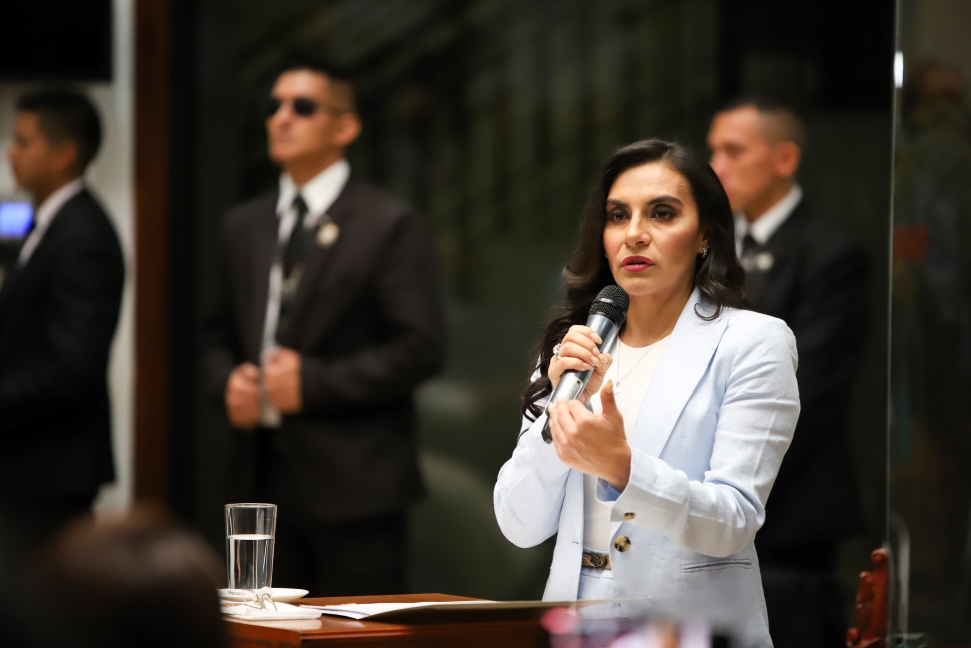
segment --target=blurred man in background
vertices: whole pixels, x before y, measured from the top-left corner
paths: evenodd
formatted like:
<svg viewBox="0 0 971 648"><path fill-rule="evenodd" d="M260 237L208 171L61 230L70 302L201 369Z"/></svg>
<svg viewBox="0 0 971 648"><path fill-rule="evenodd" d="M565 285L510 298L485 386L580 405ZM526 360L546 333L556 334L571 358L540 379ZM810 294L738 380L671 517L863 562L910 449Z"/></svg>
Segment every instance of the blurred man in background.
<svg viewBox="0 0 971 648"><path fill-rule="evenodd" d="M775 646L842 646L846 640L840 586L834 575L840 542L866 530L847 438L847 420L852 386L862 361L867 331L868 301L868 261L862 249L850 243L834 226L819 219L795 179L806 137L804 123L790 107L767 99L753 98L733 101L714 117L708 136L712 166L721 181L736 213L736 233L739 255L747 274L747 292L755 310L784 319L796 336L799 358L797 377L802 408L792 444L786 454L766 508L766 521L756 538L772 637Z"/></svg>
<svg viewBox="0 0 971 648"><path fill-rule="evenodd" d="M33 225L0 289L0 555L7 569L16 568L22 556L70 518L89 510L101 484L114 479L107 372L110 347L119 316L124 278L124 262L118 238L106 212L85 185L84 173L99 149L102 128L95 108L85 96L65 89L27 94L18 99L15 135L7 154L18 186L32 194L35 209Z"/></svg>
<svg viewBox="0 0 971 648"><path fill-rule="evenodd" d="M444 322L432 240L412 210L352 175L343 153L360 132L352 85L346 77L313 60L288 67L277 79L269 98L266 123L270 158L283 169L278 191L233 209L224 223L225 254L220 301L206 328L206 365L211 392L221 401L240 442L251 442L251 461L235 461L232 471L257 480L246 496L278 504L274 585L307 588L316 596L395 593L405 591L406 508L421 495L412 395L419 383L442 369L445 349Z"/></svg>

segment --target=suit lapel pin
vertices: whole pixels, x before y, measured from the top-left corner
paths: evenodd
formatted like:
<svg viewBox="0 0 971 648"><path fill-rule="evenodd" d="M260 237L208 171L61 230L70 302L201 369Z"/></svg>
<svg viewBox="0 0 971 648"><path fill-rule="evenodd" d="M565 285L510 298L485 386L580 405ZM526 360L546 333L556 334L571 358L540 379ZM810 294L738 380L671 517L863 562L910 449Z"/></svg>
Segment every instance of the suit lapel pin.
<svg viewBox="0 0 971 648"><path fill-rule="evenodd" d="M317 245L322 248L328 248L334 245L340 234L340 229L338 225L332 221L329 215L325 214L317 231L316 240Z"/></svg>
<svg viewBox="0 0 971 648"><path fill-rule="evenodd" d="M758 270L762 272L767 272L774 266L774 257L771 252L765 251L758 254L755 258L755 265Z"/></svg>

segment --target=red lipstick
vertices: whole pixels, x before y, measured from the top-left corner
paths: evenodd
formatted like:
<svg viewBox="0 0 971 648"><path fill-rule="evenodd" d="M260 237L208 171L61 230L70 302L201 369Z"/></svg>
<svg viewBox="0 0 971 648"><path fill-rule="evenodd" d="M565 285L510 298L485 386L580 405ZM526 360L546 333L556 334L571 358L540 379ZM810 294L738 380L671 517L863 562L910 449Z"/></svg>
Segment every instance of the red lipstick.
<svg viewBox="0 0 971 648"><path fill-rule="evenodd" d="M640 256L629 256L622 261L621 266L624 270L631 272L640 272L645 270L654 265L653 261L646 257Z"/></svg>

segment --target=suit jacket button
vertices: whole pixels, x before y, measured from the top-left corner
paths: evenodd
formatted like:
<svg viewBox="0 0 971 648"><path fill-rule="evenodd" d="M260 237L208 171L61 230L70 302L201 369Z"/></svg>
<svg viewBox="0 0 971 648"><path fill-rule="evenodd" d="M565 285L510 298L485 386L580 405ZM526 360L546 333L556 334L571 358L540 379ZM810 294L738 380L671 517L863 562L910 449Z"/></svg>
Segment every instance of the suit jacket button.
<svg viewBox="0 0 971 648"><path fill-rule="evenodd" d="M623 516L625 520L633 520L635 517L635 513L631 512L627 512Z"/></svg>
<svg viewBox="0 0 971 648"><path fill-rule="evenodd" d="M615 539L614 544L615 549L620 552L625 552L629 549L630 545L629 539L625 536L621 536Z"/></svg>

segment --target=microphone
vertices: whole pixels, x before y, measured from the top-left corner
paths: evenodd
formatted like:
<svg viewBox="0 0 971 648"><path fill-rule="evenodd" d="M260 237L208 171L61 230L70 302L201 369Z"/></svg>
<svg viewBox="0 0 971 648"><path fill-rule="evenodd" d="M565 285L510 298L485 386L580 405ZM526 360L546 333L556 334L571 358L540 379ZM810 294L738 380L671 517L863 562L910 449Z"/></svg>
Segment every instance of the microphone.
<svg viewBox="0 0 971 648"><path fill-rule="evenodd" d="M600 291L590 308L586 325L599 335L602 341L598 348L601 353L609 353L612 349L620 328L624 323L629 306L629 295L617 285L608 285ZM593 371L593 369L581 372L574 370L565 371L547 403L547 409L559 399L574 400L579 397L588 383ZM552 442L549 419L547 418L542 431L542 438L547 444Z"/></svg>

